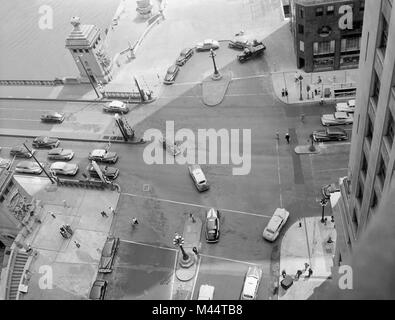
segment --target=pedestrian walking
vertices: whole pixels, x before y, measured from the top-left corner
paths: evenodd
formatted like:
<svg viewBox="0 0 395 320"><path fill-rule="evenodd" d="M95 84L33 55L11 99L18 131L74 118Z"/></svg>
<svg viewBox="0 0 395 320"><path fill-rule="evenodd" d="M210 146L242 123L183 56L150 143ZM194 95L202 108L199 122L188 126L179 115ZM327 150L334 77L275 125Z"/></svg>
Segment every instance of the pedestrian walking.
<svg viewBox="0 0 395 320"><path fill-rule="evenodd" d="M327 241L328 244L333 243L333 241L330 235Z"/></svg>
<svg viewBox="0 0 395 320"><path fill-rule="evenodd" d="M324 103L324 101L322 97L321 97L320 101L320 105L323 105Z"/></svg>
<svg viewBox="0 0 395 320"><path fill-rule="evenodd" d="M288 91L286 87L285 90L285 96L288 97Z"/></svg>
<svg viewBox="0 0 395 320"><path fill-rule="evenodd" d="M111 206L110 205L109 209L111 213L115 215L115 211L113 207Z"/></svg>
<svg viewBox="0 0 395 320"><path fill-rule="evenodd" d="M331 219L332 224L334 221L334 216L332 214Z"/></svg>
<svg viewBox="0 0 395 320"><path fill-rule="evenodd" d="M138 221L135 217L131 219L133 220L131 222L133 226L136 225L140 224L139 223Z"/></svg>
<svg viewBox="0 0 395 320"><path fill-rule="evenodd" d="M301 270L297 270L296 277L296 279L299 279L303 272Z"/></svg>
<svg viewBox="0 0 395 320"><path fill-rule="evenodd" d="M303 227L302 226L302 222L299 218L299 228Z"/></svg>
<svg viewBox="0 0 395 320"><path fill-rule="evenodd" d="M55 220L56 216L52 211L49 211L50 214Z"/></svg>
<svg viewBox="0 0 395 320"><path fill-rule="evenodd" d="M101 213L102 217L108 217L107 213L103 210Z"/></svg>
<svg viewBox="0 0 395 320"><path fill-rule="evenodd" d="M317 89L314 89L314 94L317 95L318 93L317 94Z"/></svg>
<svg viewBox="0 0 395 320"><path fill-rule="evenodd" d="M30 246L29 244L26 250L26 253L30 254L28 253L32 252L33 248L32 250L31 244Z"/></svg>
<svg viewBox="0 0 395 320"><path fill-rule="evenodd" d="M64 209L65 208L67 208L67 204L66 200L61 201L63 202Z"/></svg>
<svg viewBox="0 0 395 320"><path fill-rule="evenodd" d="M290 143L290 137L289 133L286 133L285 136L285 138L288 144Z"/></svg>
<svg viewBox="0 0 395 320"><path fill-rule="evenodd" d="M306 271L308 269L309 265L308 263L304 263L305 268L304 271Z"/></svg>
<svg viewBox="0 0 395 320"><path fill-rule="evenodd" d="M285 98L285 92L284 87L281 92L283 98L284 96Z"/></svg>
<svg viewBox="0 0 395 320"><path fill-rule="evenodd" d="M305 277L310 278L313 273L313 271L310 267L308 270L308 275Z"/></svg>
<svg viewBox="0 0 395 320"><path fill-rule="evenodd" d="M301 114L300 118L302 123L304 123L305 115L306 114Z"/></svg>
<svg viewBox="0 0 395 320"><path fill-rule="evenodd" d="M284 279L286 276L286 271L284 270L282 270L281 274Z"/></svg>
<svg viewBox="0 0 395 320"><path fill-rule="evenodd" d="M189 214L189 215L192 222L195 223L196 222L194 217L192 213Z"/></svg>
<svg viewBox="0 0 395 320"><path fill-rule="evenodd" d="M192 251L194 252L197 257L198 255L198 249L195 247L193 247Z"/></svg>
<svg viewBox="0 0 395 320"><path fill-rule="evenodd" d="M74 241L74 242L77 248L80 248L81 244L80 246L80 243L75 240Z"/></svg>

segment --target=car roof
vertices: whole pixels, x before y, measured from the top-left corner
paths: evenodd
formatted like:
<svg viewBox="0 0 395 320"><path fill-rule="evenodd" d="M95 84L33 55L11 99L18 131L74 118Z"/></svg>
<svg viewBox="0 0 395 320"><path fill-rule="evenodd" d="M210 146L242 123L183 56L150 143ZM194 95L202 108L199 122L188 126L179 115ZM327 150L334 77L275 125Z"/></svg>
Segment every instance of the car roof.
<svg viewBox="0 0 395 320"><path fill-rule="evenodd" d="M217 210L213 208L210 208L207 212L207 218L212 217L216 218L218 217Z"/></svg>
<svg viewBox="0 0 395 320"><path fill-rule="evenodd" d="M206 179L202 170L200 169L202 168L195 168L193 171L193 173L195 177L198 181L206 180Z"/></svg>
<svg viewBox="0 0 395 320"><path fill-rule="evenodd" d="M252 296L252 298L255 294L255 290L258 283L258 279L254 277L250 276L247 276L244 285L243 294L246 295Z"/></svg>
<svg viewBox="0 0 395 320"><path fill-rule="evenodd" d="M36 162L30 161L22 161L18 163L17 166L18 167L29 167L38 166Z"/></svg>
<svg viewBox="0 0 395 320"><path fill-rule="evenodd" d="M281 216L274 214L270 220L266 228L271 231L275 232L278 228L278 226L282 223L283 219Z"/></svg>
<svg viewBox="0 0 395 320"><path fill-rule="evenodd" d="M55 148L50 150L49 149L48 154L60 154L63 150L63 148Z"/></svg>
<svg viewBox="0 0 395 320"><path fill-rule="evenodd" d="M124 103L121 101L117 100L113 100L109 105L109 106L122 107Z"/></svg>
<svg viewBox="0 0 395 320"><path fill-rule="evenodd" d="M203 43L211 43L214 41L211 39L205 39Z"/></svg>
<svg viewBox="0 0 395 320"><path fill-rule="evenodd" d="M189 52L189 51L193 49L189 48L184 48L181 52L180 54L185 54Z"/></svg>
<svg viewBox="0 0 395 320"><path fill-rule="evenodd" d="M344 134L346 133L344 129L337 127L330 127L326 128L327 133L330 134Z"/></svg>
<svg viewBox="0 0 395 320"><path fill-rule="evenodd" d="M211 298L213 297L214 289L216 289L212 286L208 285L205 284L200 286L198 299L203 299L201 298L208 299L210 296Z"/></svg>
<svg viewBox="0 0 395 320"><path fill-rule="evenodd" d="M91 154L92 156L97 157L101 157L105 155L106 153L107 152L103 149L96 149L92 151Z"/></svg>
<svg viewBox="0 0 395 320"><path fill-rule="evenodd" d="M53 169L63 169L67 167L69 165L65 162L55 162L51 164L50 168Z"/></svg>
<svg viewBox="0 0 395 320"><path fill-rule="evenodd" d="M349 105L345 102L340 102L335 105L338 107L342 107L347 108L348 106Z"/></svg>
<svg viewBox="0 0 395 320"><path fill-rule="evenodd" d="M334 116L337 118L341 119L342 118L347 118L349 117L347 113L345 112L335 112Z"/></svg>
<svg viewBox="0 0 395 320"><path fill-rule="evenodd" d="M347 102L349 106L354 106L355 108L355 101L357 100L353 99L351 100L350 100Z"/></svg>

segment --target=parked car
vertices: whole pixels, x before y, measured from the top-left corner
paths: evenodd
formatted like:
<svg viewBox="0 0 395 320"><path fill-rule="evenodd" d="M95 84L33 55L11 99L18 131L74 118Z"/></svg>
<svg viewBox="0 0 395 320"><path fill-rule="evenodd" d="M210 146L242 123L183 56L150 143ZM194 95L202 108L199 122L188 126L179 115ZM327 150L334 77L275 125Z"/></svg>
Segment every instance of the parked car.
<svg viewBox="0 0 395 320"><path fill-rule="evenodd" d="M257 294L261 279L262 275L262 269L256 266L251 266L253 267L249 267L247 272L245 278L243 289L241 295L241 300L254 300L257 298Z"/></svg>
<svg viewBox="0 0 395 320"><path fill-rule="evenodd" d="M207 39L202 42L198 43L196 46L196 51L207 51L211 49L215 50L219 48L220 46L217 40Z"/></svg>
<svg viewBox="0 0 395 320"><path fill-rule="evenodd" d="M200 166L196 164L192 165L191 164L188 168L190 175L192 178L194 182L196 187L200 192L205 191L209 189L209 185L203 172Z"/></svg>
<svg viewBox="0 0 395 320"><path fill-rule="evenodd" d="M220 213L217 209L212 208L207 211L206 215L205 228L206 241L210 243L217 242L218 242L220 234Z"/></svg>
<svg viewBox="0 0 395 320"><path fill-rule="evenodd" d="M116 100L115 100L103 106L103 111L106 112L118 113L125 114L129 112L129 108L124 102Z"/></svg>
<svg viewBox="0 0 395 320"><path fill-rule="evenodd" d="M177 75L179 71L180 70L178 65L174 64L173 65L169 67L165 76L164 81L165 84L173 84Z"/></svg>
<svg viewBox="0 0 395 320"><path fill-rule="evenodd" d="M248 37L244 36L240 36L235 38L228 43L228 47L230 48L241 49L247 48L248 46L252 44Z"/></svg>
<svg viewBox="0 0 395 320"><path fill-rule="evenodd" d="M15 168L15 172L20 173L40 174L43 170L35 161L22 161L18 163Z"/></svg>
<svg viewBox="0 0 395 320"><path fill-rule="evenodd" d="M345 112L354 113L355 109L355 100L348 100L347 102L343 102L339 103L336 104L336 112Z"/></svg>
<svg viewBox="0 0 395 320"><path fill-rule="evenodd" d="M176 61L176 63L178 66L182 66L192 57L193 53L194 53L193 48L186 48L182 50L179 56Z"/></svg>
<svg viewBox="0 0 395 320"><path fill-rule="evenodd" d="M106 280L96 279L92 287L89 295L89 299L92 300L104 300L106 290L108 283Z"/></svg>
<svg viewBox="0 0 395 320"><path fill-rule="evenodd" d="M50 167L50 171L54 172L57 175L66 175L73 176L77 174L79 168L77 164L72 163L60 162L53 162Z"/></svg>
<svg viewBox="0 0 395 320"><path fill-rule="evenodd" d="M325 126L338 125L345 125L352 124L354 119L353 115L346 112L336 112L333 114L326 114L322 115L321 119L321 123Z"/></svg>
<svg viewBox="0 0 395 320"><path fill-rule="evenodd" d="M99 265L99 272L102 273L108 273L112 271L112 267L114 262L115 255L119 244L119 238L112 237L108 237L102 251L102 253Z"/></svg>
<svg viewBox="0 0 395 320"><path fill-rule="evenodd" d="M12 156L24 158L31 158L33 153L33 156L37 150L33 149L32 148L31 153L23 146L15 146L11 148L10 152L10 156Z"/></svg>
<svg viewBox="0 0 395 320"><path fill-rule="evenodd" d="M199 291L198 300L213 300L213 299L215 288L214 286L206 285L201 285Z"/></svg>
<svg viewBox="0 0 395 320"><path fill-rule="evenodd" d="M255 57L259 57L259 56L263 55L264 52L266 48L265 45L261 44L260 44L256 46L252 46L245 48L241 54L237 56L238 60L242 63Z"/></svg>
<svg viewBox="0 0 395 320"><path fill-rule="evenodd" d="M116 163L118 159L118 155L114 152L109 152L103 149L95 149L88 155L89 160L94 160L99 162L110 163Z"/></svg>
<svg viewBox="0 0 395 320"><path fill-rule="evenodd" d="M51 137L45 136L41 136L36 138L35 138L32 143L32 146L36 148L56 148L59 146L60 142L58 138Z"/></svg>
<svg viewBox="0 0 395 320"><path fill-rule="evenodd" d="M50 150L47 155L48 159L53 160L62 160L67 161L71 160L74 156L74 152L71 149L55 148L51 150Z"/></svg>
<svg viewBox="0 0 395 320"><path fill-rule="evenodd" d="M348 138L346 131L341 128L337 127L329 127L322 130L319 130L313 131L313 140L317 142L332 141L336 141L347 140Z"/></svg>
<svg viewBox="0 0 395 320"><path fill-rule="evenodd" d="M8 169L10 167L11 161L12 160L4 159L5 158L0 158L0 169Z"/></svg>
<svg viewBox="0 0 395 320"><path fill-rule="evenodd" d="M106 178L113 180L117 178L119 174L119 169L117 168L104 165L100 165L102 166L99 166L102 172ZM99 176L91 163L89 166L88 164L87 170L90 176L95 178L99 178Z"/></svg>
<svg viewBox="0 0 395 320"><path fill-rule="evenodd" d="M263 232L263 238L269 241L273 241L278 237L279 233L286 222L289 216L289 212L286 210L282 208L277 208L268 223Z"/></svg>
<svg viewBox="0 0 395 320"><path fill-rule="evenodd" d="M47 112L49 113L44 113L40 118L42 122L50 122L61 123L63 122L65 118L65 114L64 113L54 112Z"/></svg>

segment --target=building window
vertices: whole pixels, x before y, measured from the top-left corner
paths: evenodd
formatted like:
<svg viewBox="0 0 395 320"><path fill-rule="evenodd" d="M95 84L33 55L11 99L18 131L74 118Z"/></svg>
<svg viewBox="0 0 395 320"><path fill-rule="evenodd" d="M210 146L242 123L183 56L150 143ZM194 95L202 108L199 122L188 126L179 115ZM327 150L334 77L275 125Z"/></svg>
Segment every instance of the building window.
<svg viewBox="0 0 395 320"><path fill-rule="evenodd" d="M374 189L373 194L371 200L371 202L370 207L374 209L377 206L378 202L378 198L375 190Z"/></svg>
<svg viewBox="0 0 395 320"><path fill-rule="evenodd" d="M359 10L360 12L364 12L364 11L365 5L364 7L365 3L366 2L362 1L361 0Z"/></svg>
<svg viewBox="0 0 395 320"><path fill-rule="evenodd" d="M73 52L76 53L77 53L77 49L73 49Z"/></svg>
<svg viewBox="0 0 395 320"><path fill-rule="evenodd" d="M389 111L389 113L386 125L385 132L385 136L388 140L390 147L392 147L393 142L395 134L395 124L393 116L391 111Z"/></svg>
<svg viewBox="0 0 395 320"><path fill-rule="evenodd" d="M366 136L367 140L368 138L369 144L371 144L373 136L373 125L369 115L367 117Z"/></svg>
<svg viewBox="0 0 395 320"><path fill-rule="evenodd" d="M318 16L323 16L323 8L321 7L317 8L316 9L315 15Z"/></svg>
<svg viewBox="0 0 395 320"><path fill-rule="evenodd" d="M381 85L380 80L376 72L374 74L374 81L372 91L372 96L375 101L377 107L380 91L380 89Z"/></svg>
<svg viewBox="0 0 395 320"><path fill-rule="evenodd" d="M360 50L361 38L359 35L358 37L346 38L341 39L341 52L355 51L359 51Z"/></svg>
<svg viewBox="0 0 395 320"><path fill-rule="evenodd" d="M302 41L300 41L300 51L303 52L304 52L304 42Z"/></svg>
<svg viewBox="0 0 395 320"><path fill-rule="evenodd" d="M362 151L362 156L361 171L366 178L367 171L368 165L368 164L365 153L363 152Z"/></svg>
<svg viewBox="0 0 395 320"><path fill-rule="evenodd" d="M333 41L314 42L313 47L313 51L314 55L321 54L325 54L334 53L335 49L335 40L331 40Z"/></svg>
<svg viewBox="0 0 395 320"><path fill-rule="evenodd" d="M83 53L83 50L82 49L78 49L80 53Z"/></svg>
<svg viewBox="0 0 395 320"><path fill-rule="evenodd" d="M84 49L85 53L89 53L89 50L88 49Z"/></svg>
<svg viewBox="0 0 395 320"><path fill-rule="evenodd" d="M363 196L364 190L363 185L360 181L358 184L358 188L357 192L356 197L361 204Z"/></svg>
<svg viewBox="0 0 395 320"><path fill-rule="evenodd" d="M300 34L304 34L304 25L298 24L298 33Z"/></svg>
<svg viewBox="0 0 395 320"><path fill-rule="evenodd" d="M383 53L384 56L385 54L387 44L388 34L388 24L383 14L382 17L382 28L380 41L379 48L382 49Z"/></svg>
<svg viewBox="0 0 395 320"><path fill-rule="evenodd" d="M302 8L299 9L299 14L300 18L302 18L303 20L304 16L304 9Z"/></svg>
<svg viewBox="0 0 395 320"><path fill-rule="evenodd" d="M329 15L333 15L334 13L334 6L332 5L328 6L327 7L326 14Z"/></svg>
<svg viewBox="0 0 395 320"><path fill-rule="evenodd" d="M383 187L386 175L386 166L383 158L380 154L380 159L378 168L377 175L380 181L382 187Z"/></svg>

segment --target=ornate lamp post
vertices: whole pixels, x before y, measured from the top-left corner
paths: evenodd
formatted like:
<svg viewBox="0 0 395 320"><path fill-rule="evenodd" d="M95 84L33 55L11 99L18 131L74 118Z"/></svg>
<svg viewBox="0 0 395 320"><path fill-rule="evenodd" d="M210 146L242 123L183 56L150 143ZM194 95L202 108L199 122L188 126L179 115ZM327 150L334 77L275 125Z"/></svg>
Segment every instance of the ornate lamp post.
<svg viewBox="0 0 395 320"><path fill-rule="evenodd" d="M80 58L77 58L76 60L78 63L79 61L82 66L87 76L89 81L95 92L98 98L100 98L100 96L96 89L96 88L93 83L92 80L89 75L86 68L85 68L84 64ZM82 55L79 56L82 57Z"/></svg>
<svg viewBox="0 0 395 320"><path fill-rule="evenodd" d="M327 199L323 197L320 201L320 204L322 208L322 214L321 223L325 223L324 212L325 206L327 205L328 201Z"/></svg>
<svg viewBox="0 0 395 320"><path fill-rule="evenodd" d="M303 78L302 75L299 75L298 80L299 80L300 90L300 96L299 100L301 101L303 100L302 95L302 82Z"/></svg>
<svg viewBox="0 0 395 320"><path fill-rule="evenodd" d="M222 77L218 70L216 65L215 58L216 55L213 49L210 49L210 55L209 55L212 59L214 68L214 72L212 78L214 79L212 80L217 80L221 78Z"/></svg>
<svg viewBox="0 0 395 320"><path fill-rule="evenodd" d="M183 247L184 242L184 238L180 235L177 233L175 233L175 236L173 240L173 244L180 247L181 253L182 251L183 260L184 262L188 262L190 259L189 255L186 253Z"/></svg>

